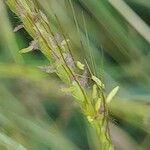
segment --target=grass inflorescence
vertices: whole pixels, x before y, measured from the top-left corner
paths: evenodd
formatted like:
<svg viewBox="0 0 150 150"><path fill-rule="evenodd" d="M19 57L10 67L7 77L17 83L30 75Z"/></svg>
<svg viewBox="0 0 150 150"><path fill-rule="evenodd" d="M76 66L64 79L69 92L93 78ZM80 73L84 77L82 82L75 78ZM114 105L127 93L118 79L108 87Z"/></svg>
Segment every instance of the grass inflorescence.
<svg viewBox="0 0 150 150"><path fill-rule="evenodd" d="M66 84L66 88L61 89L65 92L70 93L75 99L81 109L82 112L89 122L90 124L95 130L100 143L101 150L108 150L113 149L113 145L110 138L108 122L107 118L109 114L108 113L108 109L107 105L115 95L118 91L118 87L113 89L107 97L104 93L105 86L103 82L93 73L87 63L83 60L84 64L79 61L80 60L75 60L74 54L72 52L70 48L70 39L64 34L60 24L59 20L56 15L54 15L57 23L60 26L61 30L55 31L52 29L49 21L47 17L44 13L40 8L36 1L26 0L7 0L6 2L9 7L21 20L22 24L17 26L14 31L18 31L22 26L29 34L33 39L27 48L20 50L20 53L25 53L31 51L35 49L39 49L45 56L49 60L50 66L40 66L39 68L46 72L50 73L55 72L59 78Z"/></svg>

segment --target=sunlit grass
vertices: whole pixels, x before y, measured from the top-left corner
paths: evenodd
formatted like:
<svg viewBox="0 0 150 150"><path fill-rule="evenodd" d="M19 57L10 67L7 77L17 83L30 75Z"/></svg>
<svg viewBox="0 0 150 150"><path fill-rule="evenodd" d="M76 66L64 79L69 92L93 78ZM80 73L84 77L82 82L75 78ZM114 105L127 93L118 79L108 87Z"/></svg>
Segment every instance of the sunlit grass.
<svg viewBox="0 0 150 150"><path fill-rule="evenodd" d="M142 7L149 8L149 2L145 0L141 1L135 0L131 2L127 1L125 8L122 4L123 9L117 9L117 4L112 1L85 0L71 1L75 11L74 14L68 0L44 0L38 1L51 23L52 29L56 31L58 27L54 14L56 14L60 22L64 32L71 39L71 47L76 59L84 63L83 57L87 59L90 67L92 68L92 62L89 57L91 51L95 62L96 72L99 78L102 73L106 87L105 93L109 93L112 88L118 85L121 87L117 97L110 103L109 108L110 113L113 117L109 117L112 124L116 124L109 127L112 132L113 141L116 147L123 147L120 149L135 149L139 148L144 150L149 147L150 123L149 90L150 83L149 72L149 60L150 56L149 51L150 46L149 39L149 24L143 16L138 15L132 7L128 4L132 4L140 10L142 15ZM99 150L98 142L94 132L89 125L84 119L84 123L80 123L80 113L74 118L67 131L63 129L69 124L69 118L75 113L80 110L70 95L65 95L61 89L65 87L62 83L54 74L50 75L41 71L38 67L48 62L39 51L35 51L28 54L20 54L19 50L24 48L24 43L27 43L33 39L22 29L17 33L13 33L14 25L12 21L16 18L8 18L10 11L8 7L0 0L0 18L1 22L0 27L1 32L0 37L0 128L0 149L29 149L44 150L55 149L61 150L82 149ZM53 101L59 107L50 116L46 108L45 103L53 106L47 106L50 110L54 109ZM135 129L133 134L129 129L127 133L127 125ZM18 38L27 39L21 44ZM86 131L77 135L84 127ZM74 15L76 15L77 22L75 23ZM132 11L126 11L128 6ZM77 29L76 23L80 26ZM136 24L138 18L139 25ZM123 10L128 13L122 13ZM76 128L73 126L75 122ZM149 11L146 12L148 16ZM137 132L139 128L140 133ZM61 110L59 114L59 109Z"/></svg>

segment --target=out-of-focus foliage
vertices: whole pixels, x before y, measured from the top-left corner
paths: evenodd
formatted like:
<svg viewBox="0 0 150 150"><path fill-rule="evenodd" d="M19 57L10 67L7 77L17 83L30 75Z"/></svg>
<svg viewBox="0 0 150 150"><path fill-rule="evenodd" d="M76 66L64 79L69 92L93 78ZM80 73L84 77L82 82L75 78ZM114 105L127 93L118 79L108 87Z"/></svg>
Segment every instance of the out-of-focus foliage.
<svg viewBox="0 0 150 150"><path fill-rule="evenodd" d="M74 18L70 4L68 0L41 0L37 1L52 22L52 27L57 27L54 21L54 14L57 15L66 34L68 34L74 44L71 48L75 50L76 57L81 59L87 57L89 63L92 68L92 62L89 58L91 51L96 65L96 70L97 74L102 74L107 88L106 93L109 93L110 89L119 84L120 90L117 98L110 103L110 111L112 115L109 120L114 124L110 127L114 143L117 148L122 150L137 149L148 150L150 146L149 144L150 136L150 80L150 51L149 53L150 45L149 41L150 35L150 21L149 17L150 9L150 2L147 0L131 0L133 1L111 0L107 1L103 0L72 0L77 20L76 24ZM47 150L52 149L56 150L87 149L98 149L96 142L95 136L82 116L77 106L73 102L71 97L62 93L60 88L64 87L56 76L47 74L40 71L37 67L48 62L42 54L38 51L34 51L28 54L19 55L19 50L27 46L32 39L22 28L18 33L13 33L13 29L20 23L19 19L11 12L1 0L0 2L0 69L0 149L15 149ZM89 37L89 44L83 48L80 42L81 38L84 42L85 46L88 40L85 29Z"/></svg>

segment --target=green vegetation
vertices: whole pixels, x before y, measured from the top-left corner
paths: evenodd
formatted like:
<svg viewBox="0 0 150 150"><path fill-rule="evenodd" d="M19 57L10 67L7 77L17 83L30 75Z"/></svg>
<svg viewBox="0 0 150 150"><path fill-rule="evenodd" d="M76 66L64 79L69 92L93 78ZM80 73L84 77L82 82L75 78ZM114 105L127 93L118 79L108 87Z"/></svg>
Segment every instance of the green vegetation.
<svg viewBox="0 0 150 150"><path fill-rule="evenodd" d="M17 149L56 150L87 149L91 150L136 149L145 150L149 148L150 119L149 98L149 89L150 84L149 75L149 60L150 34L149 23L147 19L149 10L148 7L149 2L128 1L116 0L102 1L94 0L45 0L41 1L37 0L0 0L0 6L1 14L0 19L3 20L0 25L1 30L0 41L0 47L1 51L0 62L0 149Z"/></svg>

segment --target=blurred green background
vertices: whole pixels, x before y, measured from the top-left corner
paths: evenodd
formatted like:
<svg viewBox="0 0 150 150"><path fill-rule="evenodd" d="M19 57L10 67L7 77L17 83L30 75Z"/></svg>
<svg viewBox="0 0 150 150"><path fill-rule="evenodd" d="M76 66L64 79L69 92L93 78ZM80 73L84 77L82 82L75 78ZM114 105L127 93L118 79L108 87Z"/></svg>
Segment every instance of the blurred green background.
<svg viewBox="0 0 150 150"><path fill-rule="evenodd" d="M144 0L72 0L71 6L69 0L39 0L38 2L42 9L48 17L53 27L57 28L54 18L55 13L58 17L65 33L70 37L72 43L72 48L75 56L82 61L85 58L89 59L89 53L92 53L96 66L96 71L99 76L102 72L106 86L106 93L116 85L120 85L120 90L117 96L110 104L110 114L109 118L111 123L110 127L113 141L117 150L149 150L150 146L149 142L150 140L150 27L150 0ZM22 150L26 149L33 150L73 150L77 149L84 150L97 150L95 137L92 133L92 130L78 108L72 97L61 92L61 88L64 86L56 76L45 73L39 70L37 66L43 65L49 62L38 49L34 51L26 54L19 54L19 50L28 46L32 39L24 29L14 34L13 30L20 22L19 18L8 9L3 0L0 0L0 80L0 150L10 149L11 150ZM87 39L84 24L85 22L89 39L90 50L86 47L82 48L80 40L85 44ZM77 22L73 21L76 16ZM79 27L79 32L75 29ZM75 14L73 14L72 5Z"/></svg>

